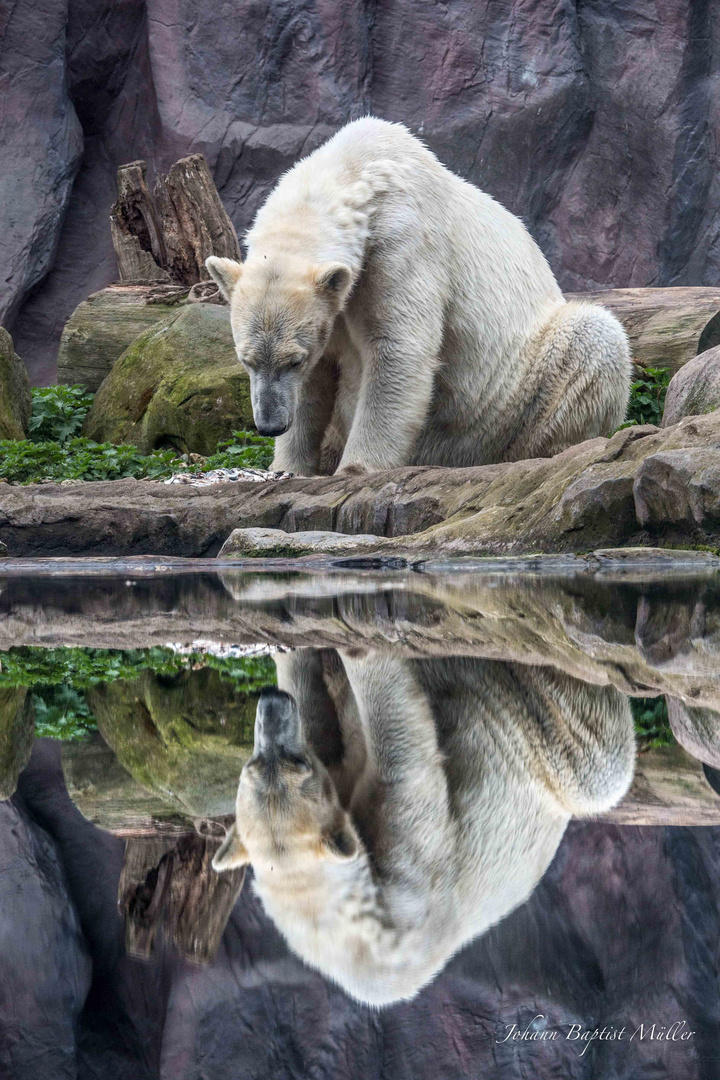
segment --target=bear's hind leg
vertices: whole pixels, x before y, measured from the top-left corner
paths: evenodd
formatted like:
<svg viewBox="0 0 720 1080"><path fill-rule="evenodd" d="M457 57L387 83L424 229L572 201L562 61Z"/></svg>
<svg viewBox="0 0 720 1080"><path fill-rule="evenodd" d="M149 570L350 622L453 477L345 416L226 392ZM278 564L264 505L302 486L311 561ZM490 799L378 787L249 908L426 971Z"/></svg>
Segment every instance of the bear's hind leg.
<svg viewBox="0 0 720 1080"><path fill-rule="evenodd" d="M524 384L522 404L512 438L503 455L505 461L552 456L573 445L598 436L607 436L624 420L628 402L632 365L626 334L617 319L603 307L582 303L569 303L558 308L529 345L528 378Z"/></svg>

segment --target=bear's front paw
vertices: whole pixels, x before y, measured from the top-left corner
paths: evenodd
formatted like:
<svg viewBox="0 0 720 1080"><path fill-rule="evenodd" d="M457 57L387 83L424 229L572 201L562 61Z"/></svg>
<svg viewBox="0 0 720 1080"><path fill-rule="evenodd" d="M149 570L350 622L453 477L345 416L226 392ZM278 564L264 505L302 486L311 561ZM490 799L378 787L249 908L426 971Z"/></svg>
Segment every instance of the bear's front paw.
<svg viewBox="0 0 720 1080"><path fill-rule="evenodd" d="M370 471L369 469L362 465L357 463L351 463L337 469L335 475L350 477L368 475Z"/></svg>

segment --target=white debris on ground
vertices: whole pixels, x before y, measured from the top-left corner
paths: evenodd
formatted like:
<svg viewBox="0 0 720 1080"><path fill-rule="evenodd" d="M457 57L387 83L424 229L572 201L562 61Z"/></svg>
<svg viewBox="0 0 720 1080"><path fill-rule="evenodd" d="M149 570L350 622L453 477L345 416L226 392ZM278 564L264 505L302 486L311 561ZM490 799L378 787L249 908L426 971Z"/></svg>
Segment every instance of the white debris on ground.
<svg viewBox="0 0 720 1080"><path fill-rule="evenodd" d="M244 481L245 482L259 482L276 481L292 477L292 474L279 471L272 471L250 468L235 467L214 469L204 473L196 472L176 472L162 482L166 484L188 484L196 486L204 486L219 483Z"/></svg>
<svg viewBox="0 0 720 1080"><path fill-rule="evenodd" d="M254 643L246 645L237 645L218 642L208 639L197 639L188 644L178 643L166 643L166 647L178 655L190 655L198 653L202 653L221 658L229 658L236 659L252 657L270 656L279 652L286 652L290 651L287 647L262 643Z"/></svg>

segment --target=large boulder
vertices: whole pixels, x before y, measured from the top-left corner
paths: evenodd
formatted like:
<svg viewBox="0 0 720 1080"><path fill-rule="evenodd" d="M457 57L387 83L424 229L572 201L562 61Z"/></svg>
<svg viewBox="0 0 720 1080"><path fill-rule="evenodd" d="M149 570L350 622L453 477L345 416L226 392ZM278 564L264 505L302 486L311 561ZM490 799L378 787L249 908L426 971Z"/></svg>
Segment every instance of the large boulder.
<svg viewBox="0 0 720 1080"><path fill-rule="evenodd" d="M720 712L706 707L689 705L679 699L668 696L667 702L670 726L677 741L695 758L716 769L720 769Z"/></svg>
<svg viewBox="0 0 720 1080"><path fill-rule="evenodd" d="M184 306L158 329L153 328L140 335L120 357L101 386L83 428L83 434L100 442L131 443L145 452L158 448L171 447L183 453L193 452L206 455L214 452L219 441L230 437L234 431L253 427L249 380L235 353L230 325L229 308L200 303Z"/></svg>
<svg viewBox="0 0 720 1080"><path fill-rule="evenodd" d="M223 816L233 812L239 774L252 749L256 697L237 687L209 667L165 677L148 671L136 679L101 684L88 691L88 702L104 738L124 767L147 791L159 794L170 809L193 818Z"/></svg>
<svg viewBox="0 0 720 1080"><path fill-rule="evenodd" d="M720 344L698 355L678 371L672 379L667 391L662 420L662 426L667 427L678 423L684 416L706 414L720 407Z"/></svg>
<svg viewBox="0 0 720 1080"><path fill-rule="evenodd" d="M95 392L110 372L115 362L134 340L148 329L157 328L178 312L177 302L187 296L187 289L174 286L114 285L92 294L77 307L63 329L58 356L57 382L71 385L80 384L90 391Z"/></svg>
<svg viewBox="0 0 720 1080"><path fill-rule="evenodd" d="M31 395L28 375L22 360L15 354L12 339L7 331L0 326L0 439L25 439L32 408Z"/></svg>
<svg viewBox="0 0 720 1080"><path fill-rule="evenodd" d="M35 727L35 719L34 706L26 688L11 688L1 687L0 692L0 800L7 800L15 793L18 776L29 760L33 742Z"/></svg>

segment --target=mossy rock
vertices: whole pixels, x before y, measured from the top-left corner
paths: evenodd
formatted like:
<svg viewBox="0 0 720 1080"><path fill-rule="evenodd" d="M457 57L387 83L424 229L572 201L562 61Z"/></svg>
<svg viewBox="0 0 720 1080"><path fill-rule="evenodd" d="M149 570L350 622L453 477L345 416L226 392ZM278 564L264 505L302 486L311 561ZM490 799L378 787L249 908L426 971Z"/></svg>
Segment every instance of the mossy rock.
<svg viewBox="0 0 720 1080"><path fill-rule="evenodd" d="M207 304L191 304L183 307L159 329L151 329L140 335L118 359L99 390L83 427L83 435L100 442L130 443L146 453L159 448L172 448L181 453L212 454L221 440L230 438L234 431L254 428L248 375L235 354L228 308Z"/></svg>
<svg viewBox="0 0 720 1080"><path fill-rule="evenodd" d="M97 391L119 357L139 335L150 329L157 329L180 310L179 305L187 294L187 289L163 285L148 286L123 284L110 286L91 295L76 308L63 328L58 355L58 382L71 385L80 384L93 393Z"/></svg>
<svg viewBox="0 0 720 1080"><path fill-rule="evenodd" d="M35 715L32 700L26 688L0 688L0 799L5 800L10 798L15 792L19 775L29 759L33 743L35 727Z"/></svg>
<svg viewBox="0 0 720 1080"><path fill-rule="evenodd" d="M25 439L32 409L31 393L28 375L24 364L14 351L12 338L4 328L0 327L0 439Z"/></svg>
<svg viewBox="0 0 720 1080"><path fill-rule="evenodd" d="M195 817L211 817L233 813L239 775L252 750L254 721L257 696L238 689L212 669L206 668L195 671L184 671L172 676L162 676L146 670L139 678L98 685L87 692L87 699L103 737L124 767L147 791L155 793L179 813Z"/></svg>

